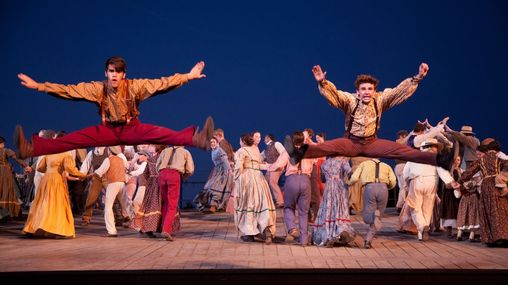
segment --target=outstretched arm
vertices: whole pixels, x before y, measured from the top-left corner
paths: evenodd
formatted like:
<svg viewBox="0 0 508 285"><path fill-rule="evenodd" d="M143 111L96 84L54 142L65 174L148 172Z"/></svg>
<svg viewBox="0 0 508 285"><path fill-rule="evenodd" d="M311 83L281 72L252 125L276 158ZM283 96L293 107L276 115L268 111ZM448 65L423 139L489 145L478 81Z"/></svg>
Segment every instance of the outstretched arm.
<svg viewBox="0 0 508 285"><path fill-rule="evenodd" d="M334 84L326 80L326 72L323 72L319 65L315 65L312 69L313 74L315 79L318 83L320 93L324 96L330 105L337 108L347 112L349 108L352 101L355 101L355 97L352 94L338 90L334 85Z"/></svg>
<svg viewBox="0 0 508 285"><path fill-rule="evenodd" d="M414 94L417 88L419 82L427 75L429 68L426 63L421 63L419 67L419 73L411 78L408 78L401 82L397 87L393 88L389 88L385 89L382 93L382 110L385 111L405 101Z"/></svg>
<svg viewBox="0 0 508 285"><path fill-rule="evenodd" d="M191 80L204 78L207 76L202 73L205 65L204 61L197 62L195 65L188 73L182 74L177 73L171 76L165 77L158 79L136 79L132 80L132 87L140 100L144 100L157 95L166 93L180 87L186 83Z"/></svg>
<svg viewBox="0 0 508 285"><path fill-rule="evenodd" d="M82 99L93 102L99 102L100 95L103 89L102 83L98 82L84 83L80 83L76 85L66 85L46 82L42 83L37 82L30 77L22 73L18 73L18 77L21 81L21 85L25 86L25 87L39 91L48 93L54 96L61 97L68 99Z"/></svg>
<svg viewBox="0 0 508 285"><path fill-rule="evenodd" d="M472 149L476 149L479 145L479 142L475 137L471 136L467 136L457 131L452 130L449 126L445 124L445 131L450 134L451 134L453 138L454 138L464 145Z"/></svg>

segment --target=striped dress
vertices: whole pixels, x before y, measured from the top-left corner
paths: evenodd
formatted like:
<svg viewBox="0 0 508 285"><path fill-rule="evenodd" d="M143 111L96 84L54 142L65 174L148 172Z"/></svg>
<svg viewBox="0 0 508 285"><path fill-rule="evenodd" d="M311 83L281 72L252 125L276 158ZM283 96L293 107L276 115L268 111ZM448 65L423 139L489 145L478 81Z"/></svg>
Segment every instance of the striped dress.
<svg viewBox="0 0 508 285"><path fill-rule="evenodd" d="M234 177L236 190L236 195L234 201L235 214L234 215L235 224L240 232L244 235L256 235L262 233L267 229L275 236L276 210L270 190L269 186L260 169L260 163L263 159L257 146L241 147L235 154L235 173Z"/></svg>

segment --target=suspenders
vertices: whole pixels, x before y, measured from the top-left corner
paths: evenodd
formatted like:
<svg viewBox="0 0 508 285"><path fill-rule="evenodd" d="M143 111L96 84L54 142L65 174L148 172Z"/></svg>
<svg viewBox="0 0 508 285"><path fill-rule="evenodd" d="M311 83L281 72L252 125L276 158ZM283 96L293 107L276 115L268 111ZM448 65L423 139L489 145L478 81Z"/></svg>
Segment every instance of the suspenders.
<svg viewBox="0 0 508 285"><path fill-rule="evenodd" d="M170 147L172 148L172 152L171 154L167 165L166 168L169 168L171 165L173 161L175 152L176 152L176 148L174 146Z"/></svg>
<svg viewBox="0 0 508 285"><path fill-rule="evenodd" d="M376 169L375 176L375 181L373 182L377 183L380 183L379 175L380 169L380 163L382 162L378 161L372 160L371 161L375 162L376 166L375 165Z"/></svg>
<svg viewBox="0 0 508 285"><path fill-rule="evenodd" d="M137 110L135 99L131 95L129 91L129 80L125 79L125 97L127 108L128 108L126 116L127 116L126 121L127 124L136 116ZM100 112L102 123L104 126L106 123L106 118L107 92L107 81L103 81L103 89L102 96L100 104Z"/></svg>
<svg viewBox="0 0 508 285"><path fill-rule="evenodd" d="M357 110L361 100L357 99L357 103L355 107L350 115L349 121L348 128L346 132L349 134L351 134L352 125L354 120L354 116ZM375 131L374 135L377 135L379 122L379 111L377 107L377 102L375 98L373 97L372 99L373 101L376 114L376 124Z"/></svg>

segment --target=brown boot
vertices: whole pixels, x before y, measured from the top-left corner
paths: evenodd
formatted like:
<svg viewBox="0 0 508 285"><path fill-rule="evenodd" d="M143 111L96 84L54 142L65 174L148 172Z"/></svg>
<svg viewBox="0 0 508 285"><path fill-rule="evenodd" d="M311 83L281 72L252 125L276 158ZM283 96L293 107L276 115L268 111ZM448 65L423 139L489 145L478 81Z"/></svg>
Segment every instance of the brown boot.
<svg viewBox="0 0 508 285"><path fill-rule="evenodd" d="M267 227L264 231L265 237L265 244L269 245L270 244L272 243L273 237L271 232Z"/></svg>
<svg viewBox="0 0 508 285"><path fill-rule="evenodd" d="M25 137L23 131L22 127L19 125L17 125L15 131L14 137L14 141L18 151L17 156L20 159L24 159L28 157L32 157L33 155L33 148L32 144L27 142Z"/></svg>
<svg viewBox="0 0 508 285"><path fill-rule="evenodd" d="M206 120L202 130L196 129L196 131L193 136L192 141L194 147L199 148L205 150L209 147L209 140L212 138L214 129L214 124L213 119L210 115Z"/></svg>

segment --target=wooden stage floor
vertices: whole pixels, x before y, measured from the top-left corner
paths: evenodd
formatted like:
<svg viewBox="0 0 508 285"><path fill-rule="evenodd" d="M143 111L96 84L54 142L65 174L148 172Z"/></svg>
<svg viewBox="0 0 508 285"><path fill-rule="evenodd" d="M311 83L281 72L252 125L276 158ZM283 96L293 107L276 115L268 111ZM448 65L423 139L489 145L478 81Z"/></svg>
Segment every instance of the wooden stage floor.
<svg viewBox="0 0 508 285"><path fill-rule="evenodd" d="M311 275L314 281L337 274L344 276L348 274L361 278L380 274L396 281L412 280L429 277L460 278L462 284L479 280L495 281L505 277L508 272L508 248L489 248L482 244L465 241L459 242L442 235L431 236L429 241L419 243L415 236L402 234L394 231L398 216L393 208L388 208L383 219L383 227L373 242L373 249L363 249L363 234L368 231L359 214L352 216L355 228L360 234L351 246L328 248L312 246L303 247L281 243L266 245L260 242L248 243L240 241L232 216L224 213L204 214L194 211L182 211L182 230L174 235L175 240L171 242L156 238L149 238L130 229L119 227L119 238L102 237L106 233L103 218L97 211L91 224L85 228L79 225L80 219L76 218L76 239L43 239L25 238L21 233L24 221L8 221L0 224L0 278L20 278L27 276L42 278L54 276L84 276L92 272L97 276L103 274L102 279L107 280L107 273L131 276L135 281L141 272L156 279L167 273L179 274L184 280L216 274L234 280L235 272L252 281L264 274L272 276L270 280L276 282L278 274L293 272L292 277L304 282L304 276ZM286 234L282 219L282 210L277 211L277 236L282 237Z"/></svg>

